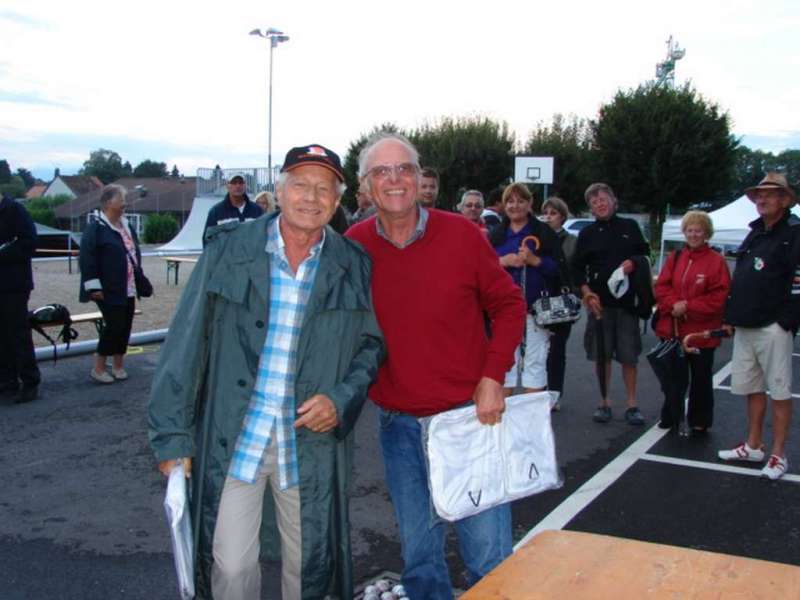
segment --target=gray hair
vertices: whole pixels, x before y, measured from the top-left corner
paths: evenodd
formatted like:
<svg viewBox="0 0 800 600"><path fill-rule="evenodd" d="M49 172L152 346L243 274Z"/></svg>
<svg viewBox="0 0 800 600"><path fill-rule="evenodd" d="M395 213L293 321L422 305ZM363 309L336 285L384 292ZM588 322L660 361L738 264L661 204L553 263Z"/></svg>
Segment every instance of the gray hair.
<svg viewBox="0 0 800 600"><path fill-rule="evenodd" d="M458 211L462 210L467 197L472 196L478 196L482 208L484 204L484 197L482 193L478 190L472 189L473 190L468 190L462 194L461 200L457 206Z"/></svg>
<svg viewBox="0 0 800 600"><path fill-rule="evenodd" d="M590 185L586 190L584 196L586 202L589 203L590 199L604 192L611 198L616 206L617 198L609 185L601 182L597 182Z"/></svg>
<svg viewBox="0 0 800 600"><path fill-rule="evenodd" d="M278 190L284 186L291 172L287 171L283 171L279 173L278 178L275 185L276 195ZM336 189L337 199L340 199L344 194L347 188L346 183L338 181L337 177L337 185Z"/></svg>
<svg viewBox="0 0 800 600"><path fill-rule="evenodd" d="M391 140L399 142L408 150L411 155L411 161L419 170L419 153L411 142L403 135L399 133L384 131L380 131L371 135L362 149L359 154L358 161L358 179L363 178L367 172L366 166L370 154L375 147L386 140Z"/></svg>
<svg viewBox="0 0 800 600"><path fill-rule="evenodd" d="M124 200L127 194L127 189L121 185L115 184L107 184L102 190L99 200L101 208L105 207L110 201L117 197L118 197Z"/></svg>

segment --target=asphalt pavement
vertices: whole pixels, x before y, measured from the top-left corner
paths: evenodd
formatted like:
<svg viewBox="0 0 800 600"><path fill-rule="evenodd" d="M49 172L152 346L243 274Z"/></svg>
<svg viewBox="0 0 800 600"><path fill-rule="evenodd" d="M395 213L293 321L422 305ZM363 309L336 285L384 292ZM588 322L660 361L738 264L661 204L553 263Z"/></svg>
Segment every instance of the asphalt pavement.
<svg viewBox="0 0 800 600"><path fill-rule="evenodd" d="M92 356L66 358L42 364L43 382L38 400L26 405L0 404L0 600L141 598L151 600L178 598L162 501L165 487L147 443L145 416L148 390L161 346L133 348L126 362L129 381L101 387L88 379ZM742 441L745 431L744 400L730 395L725 368L730 358L730 341L716 355L717 380L715 425L706 437L682 439L655 428L662 399L658 385L643 357L640 365L638 398L647 422L644 427L631 427L623 421L624 393L617 365L610 380L614 419L604 426L590 420L597 400L597 385L581 347L584 321L575 327L568 346L567 383L561 411L552 415L558 458L564 477L564 487L516 502L513 507L514 540L522 540L535 528L565 528L715 551L800 565L800 477L794 474L774 483L760 479L754 467L729 468L716 460L716 450ZM377 437L377 410L369 403L357 424L351 516L356 582L363 583L386 571L400 572L402 564L393 511L384 482ZM264 563L264 598L279 598L278 564ZM800 437L794 424L789 443L789 473L800 468ZM463 586L462 568L452 538L447 549L455 588ZM800 368L796 368L794 389L800 391ZM648 333L644 346L651 347L656 340Z"/></svg>

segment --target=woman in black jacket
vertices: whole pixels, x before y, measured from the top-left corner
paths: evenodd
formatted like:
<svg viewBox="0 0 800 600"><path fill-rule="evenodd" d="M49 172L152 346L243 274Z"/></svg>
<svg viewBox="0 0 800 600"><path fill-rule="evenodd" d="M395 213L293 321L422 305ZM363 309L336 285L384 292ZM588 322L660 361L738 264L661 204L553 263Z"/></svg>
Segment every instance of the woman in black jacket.
<svg viewBox="0 0 800 600"><path fill-rule="evenodd" d="M99 339L95 361L91 376L94 381L105 384L128 378L123 363L131 331L135 305L136 291L132 264L141 265L141 256L137 235L124 216L126 188L111 183L100 192L100 217L88 226L82 235L80 253L81 282L80 302L95 301L103 315L104 325ZM112 357L112 366L110 374L106 369L108 355Z"/></svg>

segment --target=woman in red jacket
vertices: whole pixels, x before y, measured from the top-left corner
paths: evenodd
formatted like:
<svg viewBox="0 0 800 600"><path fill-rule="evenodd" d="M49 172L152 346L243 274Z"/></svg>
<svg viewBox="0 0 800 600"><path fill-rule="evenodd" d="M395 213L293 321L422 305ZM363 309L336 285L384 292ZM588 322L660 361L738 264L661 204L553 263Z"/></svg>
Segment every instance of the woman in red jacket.
<svg viewBox="0 0 800 600"><path fill-rule="evenodd" d="M674 337L673 320L677 320L678 335L682 338L688 334L721 327L724 307L730 284L730 274L724 258L707 244L707 240L713 236L713 224L707 213L700 211L688 211L683 218L680 226L687 242L683 248L672 253L664 263L655 286L658 316L655 334L663 339ZM704 433L713 423L713 395L712 372L715 348L721 343L718 337L698 340L693 346L700 348L700 354L687 354L691 374L687 420L694 433ZM665 403L662 409L660 426L665 429L676 426Z"/></svg>

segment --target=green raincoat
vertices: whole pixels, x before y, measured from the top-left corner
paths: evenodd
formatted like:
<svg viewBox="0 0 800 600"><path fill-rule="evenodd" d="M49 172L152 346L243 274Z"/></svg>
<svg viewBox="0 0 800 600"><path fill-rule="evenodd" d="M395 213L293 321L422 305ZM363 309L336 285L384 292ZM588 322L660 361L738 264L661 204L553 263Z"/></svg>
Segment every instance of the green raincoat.
<svg viewBox="0 0 800 600"><path fill-rule="evenodd" d="M158 461L192 456L191 500L198 598L211 598L210 585L213 536L223 485L251 397L269 319L269 256L266 252L266 227L275 215L249 222L225 224L215 228L180 300L155 373L149 407L149 437ZM303 427L297 431L302 542L302 598L319 599L329 595L350 600L353 596L348 507L348 495L353 439L349 435L359 415L384 351L383 339L373 312L370 289L370 260L360 246L340 236L328 227L313 288L306 309L297 349L296 394L297 405L317 393L328 395L336 407L340 425L328 433L315 433ZM279 556L279 542L271 494L265 493L262 556Z"/></svg>

